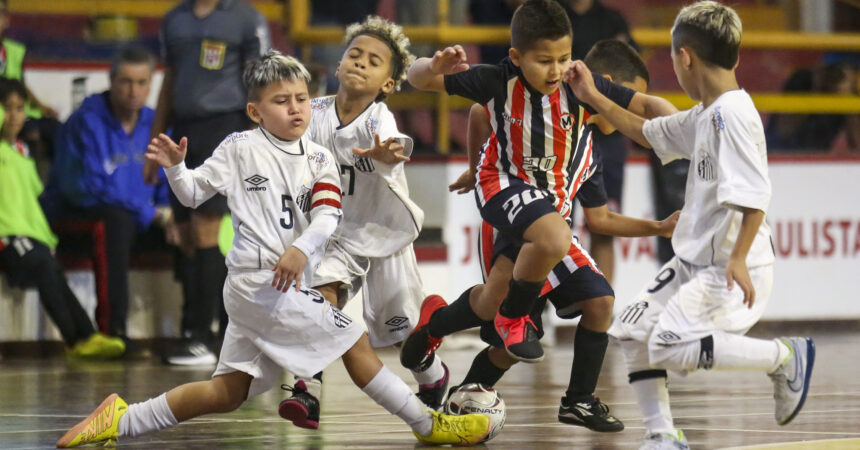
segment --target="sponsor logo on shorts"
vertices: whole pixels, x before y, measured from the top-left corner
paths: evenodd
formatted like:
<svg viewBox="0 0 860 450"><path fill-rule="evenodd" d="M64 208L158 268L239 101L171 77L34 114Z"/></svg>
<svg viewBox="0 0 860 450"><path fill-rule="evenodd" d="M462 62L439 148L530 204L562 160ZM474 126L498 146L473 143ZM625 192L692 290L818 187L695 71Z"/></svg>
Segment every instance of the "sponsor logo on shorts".
<svg viewBox="0 0 860 450"><path fill-rule="evenodd" d="M681 341L681 337L675 333L671 331L663 331L656 336L663 341L665 346L672 345L677 342Z"/></svg>
<svg viewBox="0 0 860 450"><path fill-rule="evenodd" d="M645 301L641 301L628 305L622 313L620 317L622 323L632 324L636 324L650 305Z"/></svg>
<svg viewBox="0 0 860 450"><path fill-rule="evenodd" d="M335 307L331 307L330 310L332 315L332 319L335 325L339 328L345 328L351 324L352 320Z"/></svg>
<svg viewBox="0 0 860 450"><path fill-rule="evenodd" d="M392 318L388 319L385 323L385 324L390 326L397 327L402 325L409 320L408 319L408 318L400 316L393 316Z"/></svg>
<svg viewBox="0 0 860 450"><path fill-rule="evenodd" d="M246 191L252 192L253 191L265 191L268 189L264 186L259 186L268 181L268 178L256 174L252 176L245 179L244 181L252 185L251 187L246 187Z"/></svg>

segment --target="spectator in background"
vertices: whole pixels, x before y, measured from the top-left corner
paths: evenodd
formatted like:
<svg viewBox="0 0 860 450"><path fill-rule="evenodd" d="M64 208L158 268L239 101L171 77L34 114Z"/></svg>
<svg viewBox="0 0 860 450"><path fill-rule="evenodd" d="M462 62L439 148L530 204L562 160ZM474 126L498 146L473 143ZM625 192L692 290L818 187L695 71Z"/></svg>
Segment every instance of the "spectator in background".
<svg viewBox="0 0 860 450"><path fill-rule="evenodd" d="M247 97L241 78L245 63L259 57L271 47L267 20L245 0L184 0L164 17L161 26L161 37L164 77L153 124L152 135L163 134L172 123L174 139L188 137L187 167L198 167L230 133L250 129L251 123L245 112ZM179 266L184 298L182 324L182 343L165 357L166 363L184 365L213 364L218 360L210 348L214 343L211 327L216 308L222 304L221 294L226 273L224 258L218 247L218 233L223 216L228 212L226 197L217 195L194 210L181 205L171 193L171 203L183 249ZM157 180L157 166L148 161L144 169L144 178L153 183Z"/></svg>
<svg viewBox="0 0 860 450"><path fill-rule="evenodd" d="M471 0L470 5L470 13L473 24L480 25L510 25L514 11L526 0ZM481 63L488 64L493 64L497 63L508 56L508 51L511 45L482 45L480 48L480 55Z"/></svg>
<svg viewBox="0 0 860 450"><path fill-rule="evenodd" d="M28 119L22 130L23 139L28 143L36 160L41 180L46 178L49 167L54 136L60 124L56 119L57 115L56 111L39 100L25 84L26 98L26 115ZM11 23L8 8L8 0L0 0L0 55L0 78L13 79L23 82L23 65L27 47L22 43L6 37L5 32Z"/></svg>
<svg viewBox="0 0 860 450"><path fill-rule="evenodd" d="M37 199L43 188L34 163L30 157L27 145L17 137L24 123L27 90L19 80L0 80L0 103L2 107L0 137L0 263L11 285L22 287L37 287L41 304L60 332L67 347L67 352L70 356L107 358L121 356L126 349L122 340L108 337L96 332L90 319L69 287L59 263L53 255L53 250L57 243L57 238L52 232Z"/></svg>
<svg viewBox="0 0 860 450"><path fill-rule="evenodd" d="M844 131L848 146L855 149L860 147L860 122L857 115L825 114L772 114L767 124L766 135L768 149L774 152L786 152L823 153L830 152L838 136ZM811 93L831 95L858 95L858 83L855 69L846 63L834 63L811 69L800 69L790 76L783 88L783 92L792 93Z"/></svg>
<svg viewBox="0 0 860 450"><path fill-rule="evenodd" d="M616 39L625 42L639 51L638 46L631 37L629 26L625 18L616 10L605 6L598 0L558 0L565 9L571 21L573 32L572 60L583 59L596 42L607 39Z"/></svg>
<svg viewBox="0 0 860 450"><path fill-rule="evenodd" d="M110 66L110 90L87 97L61 128L57 136L54 162L43 203L52 222L64 217L84 217L103 221L105 226L109 307L109 335L123 338L129 350L138 349L128 340L126 329L129 300L128 274L131 252L138 234L149 229L152 224L166 225L171 216L167 201L167 186L163 181L159 189L144 183L142 170L155 112L144 105L149 93L155 62L154 55L141 48L129 47L119 52Z"/></svg>

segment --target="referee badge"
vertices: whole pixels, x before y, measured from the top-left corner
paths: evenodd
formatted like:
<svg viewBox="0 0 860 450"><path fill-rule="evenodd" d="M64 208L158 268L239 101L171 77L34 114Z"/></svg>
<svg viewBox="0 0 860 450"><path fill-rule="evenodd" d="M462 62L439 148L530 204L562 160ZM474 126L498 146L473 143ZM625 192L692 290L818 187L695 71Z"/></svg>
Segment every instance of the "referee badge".
<svg viewBox="0 0 860 450"><path fill-rule="evenodd" d="M227 45L223 42L212 41L204 39L201 44L200 64L204 69L213 70L220 70L223 66Z"/></svg>

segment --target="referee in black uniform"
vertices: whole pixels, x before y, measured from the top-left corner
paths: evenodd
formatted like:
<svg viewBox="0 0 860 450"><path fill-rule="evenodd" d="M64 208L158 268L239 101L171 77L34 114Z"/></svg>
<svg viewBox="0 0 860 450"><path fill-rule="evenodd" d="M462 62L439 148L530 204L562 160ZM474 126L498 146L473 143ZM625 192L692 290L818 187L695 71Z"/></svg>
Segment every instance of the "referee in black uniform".
<svg viewBox="0 0 860 450"><path fill-rule="evenodd" d="M244 0L184 0L163 18L160 33L164 75L152 129L153 137L173 126L173 139L188 138L189 145L185 162L190 169L202 164L225 137L234 132L248 129L251 124L245 113L246 93L241 80L242 71L247 61L257 58L271 47L268 25L264 17ZM217 195L195 210L182 206L171 193L171 205L180 230L182 253L178 267L184 295L181 345L165 358L167 363L182 365L214 364L217 359L210 347L213 343L211 325L219 304L226 272L224 258L218 247L218 232L222 218L228 211L226 197ZM148 162L143 175L152 182L157 175L157 167Z"/></svg>

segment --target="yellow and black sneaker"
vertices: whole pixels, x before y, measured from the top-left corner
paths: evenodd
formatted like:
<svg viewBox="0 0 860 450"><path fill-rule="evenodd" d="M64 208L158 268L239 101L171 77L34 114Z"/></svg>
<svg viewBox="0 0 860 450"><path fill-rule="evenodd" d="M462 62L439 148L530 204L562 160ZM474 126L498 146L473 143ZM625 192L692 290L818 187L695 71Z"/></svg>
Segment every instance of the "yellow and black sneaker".
<svg viewBox="0 0 860 450"><path fill-rule="evenodd" d="M90 415L67 432L55 445L59 448L68 448L88 444L115 445L117 439L120 418L128 411L128 404L115 393L107 397Z"/></svg>
<svg viewBox="0 0 860 450"><path fill-rule="evenodd" d="M487 436L489 432L489 419L486 415L480 414L449 415L430 410L427 410L433 415L433 428L429 435L423 436L414 431L414 434L418 440L425 443L437 445L474 445L483 441Z"/></svg>

